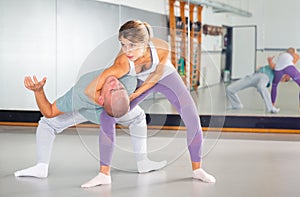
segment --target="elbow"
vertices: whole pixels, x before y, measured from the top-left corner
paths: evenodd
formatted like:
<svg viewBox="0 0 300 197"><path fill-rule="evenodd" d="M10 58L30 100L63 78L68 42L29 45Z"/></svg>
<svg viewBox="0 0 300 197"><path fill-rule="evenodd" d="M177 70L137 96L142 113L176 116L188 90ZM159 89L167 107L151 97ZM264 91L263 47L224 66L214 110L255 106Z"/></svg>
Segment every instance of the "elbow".
<svg viewBox="0 0 300 197"><path fill-rule="evenodd" d="M89 99L93 99L93 93L90 91L89 90L87 87L84 91L84 93Z"/></svg>
<svg viewBox="0 0 300 197"><path fill-rule="evenodd" d="M89 99L93 100L93 97L91 92L87 89L86 90L85 88L84 93Z"/></svg>
<svg viewBox="0 0 300 197"><path fill-rule="evenodd" d="M275 64L271 62L270 61L269 65L272 70L276 69L275 68Z"/></svg>
<svg viewBox="0 0 300 197"><path fill-rule="evenodd" d="M41 111L42 115L47 118L53 118L62 113L60 111L55 109L54 107L53 109L53 104L50 108L45 110Z"/></svg>
<svg viewBox="0 0 300 197"><path fill-rule="evenodd" d="M84 94L88 96L88 90L87 87L84 91Z"/></svg>
<svg viewBox="0 0 300 197"><path fill-rule="evenodd" d="M84 90L84 94L87 95L89 95L89 86L87 86Z"/></svg>
<svg viewBox="0 0 300 197"><path fill-rule="evenodd" d="M56 116L54 115L52 115L54 114L47 112L49 113L42 113L43 116L47 118L52 118Z"/></svg>
<svg viewBox="0 0 300 197"><path fill-rule="evenodd" d="M93 98L93 94L96 92L92 91L93 89L89 87L86 87L84 91L84 94L89 98Z"/></svg>
<svg viewBox="0 0 300 197"><path fill-rule="evenodd" d="M55 116L48 115L44 115L44 117L49 118L53 118Z"/></svg>

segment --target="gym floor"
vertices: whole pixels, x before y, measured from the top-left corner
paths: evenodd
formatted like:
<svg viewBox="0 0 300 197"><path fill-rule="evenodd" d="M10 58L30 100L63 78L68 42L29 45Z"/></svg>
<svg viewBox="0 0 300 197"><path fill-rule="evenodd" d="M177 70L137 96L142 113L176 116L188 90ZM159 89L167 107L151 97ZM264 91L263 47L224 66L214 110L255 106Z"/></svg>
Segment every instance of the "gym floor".
<svg viewBox="0 0 300 197"><path fill-rule="evenodd" d="M217 181L214 185L191 179L191 165L185 143L185 131L163 130L158 131L149 130L148 148L149 152L149 158L156 161L167 160L169 164L161 170L143 174L136 173L135 159L130 148L130 140L125 129L118 129L117 136L117 146L114 154L112 176L112 182L111 186L105 185L83 190L80 185L95 176L98 172L98 129L81 127L71 128L57 136L53 149L48 178L44 179L38 179L30 177L17 178L13 176L14 171L34 165L36 160L35 149L35 127L9 126L0 126L0 196L18 197L63 196L78 196L95 197L103 196L107 197L114 196L203 196L207 197L214 196L238 196L249 197L270 196L275 197L290 196L299 196L300 189L298 185L300 181L300 173L299 169L300 163L300 134L235 133L212 131L204 132L203 158L203 168L215 176Z"/></svg>
<svg viewBox="0 0 300 197"><path fill-rule="evenodd" d="M116 145L112 166L112 184L83 190L80 185L91 179L98 173L99 167L98 144L98 128L94 127L82 126L73 127L58 135L54 144L48 178L40 179L29 177L15 178L13 173L18 170L35 165L36 159L35 132L36 126L0 126L0 196L18 197L63 196L107 197L114 196L130 197L135 196L202 196L208 197L223 196L263 197L267 196L278 197L286 196L293 197L299 196L300 190L298 185L300 181L300 135L288 133L261 133L204 131L203 156L203 168L217 178L216 184L208 184L192 179L191 165L186 147L185 130L164 130L152 128L148 130L148 146L149 158L155 161L167 160L168 164L161 170L143 174L138 174L127 128L117 130L117 147ZM263 101L255 89L251 88L239 93L245 109L235 111L226 109L226 103L223 85L218 85L207 88L202 88L197 92L191 92L197 104L200 114L206 114L266 116L283 117L287 116L298 117L298 89L293 82L280 85L277 105L282 109L278 114L265 113ZM173 108L159 95L155 95L141 104L146 113L176 114Z"/></svg>

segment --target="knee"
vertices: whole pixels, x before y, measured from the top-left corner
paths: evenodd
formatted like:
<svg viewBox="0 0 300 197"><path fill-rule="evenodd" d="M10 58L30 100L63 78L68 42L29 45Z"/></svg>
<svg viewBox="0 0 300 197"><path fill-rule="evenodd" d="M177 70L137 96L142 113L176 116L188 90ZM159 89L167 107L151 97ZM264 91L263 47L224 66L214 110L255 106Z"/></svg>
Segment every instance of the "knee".
<svg viewBox="0 0 300 197"><path fill-rule="evenodd" d="M111 123L112 124L116 123L115 118L107 114L106 111L103 111L100 115L100 120L101 124L107 123Z"/></svg>
<svg viewBox="0 0 300 197"><path fill-rule="evenodd" d="M39 126L45 127L49 127L54 129L55 127L55 126L51 120L50 118L46 118L44 115L43 118L42 116L38 123Z"/></svg>
<svg viewBox="0 0 300 197"><path fill-rule="evenodd" d="M272 89L273 87L276 88L277 87L280 81L280 78L279 81L276 77L276 79L274 78L272 82Z"/></svg>
<svg viewBox="0 0 300 197"><path fill-rule="evenodd" d="M273 82L272 85L272 90L276 89L278 84Z"/></svg>
<svg viewBox="0 0 300 197"><path fill-rule="evenodd" d="M141 110L140 112L139 110L138 116L137 114L136 120L141 121L141 120L145 120L146 116L143 110Z"/></svg>
<svg viewBox="0 0 300 197"><path fill-rule="evenodd" d="M292 79L298 84L299 87L300 85L300 76L297 77Z"/></svg>
<svg viewBox="0 0 300 197"><path fill-rule="evenodd" d="M136 126L142 127L147 125L146 120L146 116L144 112L145 111L140 111L136 117L135 118L133 122L131 123Z"/></svg>
<svg viewBox="0 0 300 197"><path fill-rule="evenodd" d="M260 93L261 92L266 88L266 84L262 83L260 83L257 85L257 89Z"/></svg>
<svg viewBox="0 0 300 197"><path fill-rule="evenodd" d="M233 94L234 92L231 86L229 86L225 89L227 94Z"/></svg>
<svg viewBox="0 0 300 197"><path fill-rule="evenodd" d="M42 116L38 122L38 124L44 124L48 121L46 121L47 118L43 116L43 118Z"/></svg>
<svg viewBox="0 0 300 197"><path fill-rule="evenodd" d="M56 128L55 123L52 122L51 119L47 118L43 116L39 121L38 123L37 134L41 131L44 132L48 132L52 134L52 135L56 135L57 133L61 132L61 130Z"/></svg>

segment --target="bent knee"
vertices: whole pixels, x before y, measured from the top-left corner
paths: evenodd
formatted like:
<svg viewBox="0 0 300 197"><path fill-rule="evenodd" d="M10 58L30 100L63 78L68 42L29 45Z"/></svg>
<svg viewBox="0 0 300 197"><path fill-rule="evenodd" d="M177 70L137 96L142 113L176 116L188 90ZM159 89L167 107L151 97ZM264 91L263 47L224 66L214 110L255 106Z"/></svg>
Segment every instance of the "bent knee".
<svg viewBox="0 0 300 197"><path fill-rule="evenodd" d="M226 93L233 94L234 92L234 91L231 86L228 86L226 89Z"/></svg>

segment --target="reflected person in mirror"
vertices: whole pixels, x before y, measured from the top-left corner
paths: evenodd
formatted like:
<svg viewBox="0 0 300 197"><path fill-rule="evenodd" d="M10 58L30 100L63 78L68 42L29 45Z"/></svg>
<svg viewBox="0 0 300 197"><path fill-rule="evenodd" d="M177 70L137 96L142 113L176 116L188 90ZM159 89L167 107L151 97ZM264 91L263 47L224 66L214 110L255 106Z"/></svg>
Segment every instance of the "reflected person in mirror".
<svg viewBox="0 0 300 197"><path fill-rule="evenodd" d="M275 104L277 96L277 87L280 81L282 81L283 76L288 75L291 79L297 83L300 88L300 73L296 67L295 66L295 65L299 59L299 54L298 54L296 49L291 47L286 50L286 51L282 53L275 59L272 60L275 60L270 62L270 63L274 68L274 78L272 83L271 96L273 106L275 106ZM299 102L298 109L300 112L300 92L299 95Z"/></svg>
<svg viewBox="0 0 300 197"><path fill-rule="evenodd" d="M243 105L240 100L237 94L240 91L251 87L256 88L259 93L263 99L266 109L267 112L272 113L277 113L281 110L280 109L273 106L271 100L270 91L269 93L269 88L274 77L274 66L272 63L272 57L268 57L268 61L269 65L266 65L259 68L254 74L248 75L230 84L226 89L226 94L230 105L229 109L239 109L243 108ZM286 76L288 75L284 76L284 80L287 80L288 76Z"/></svg>

